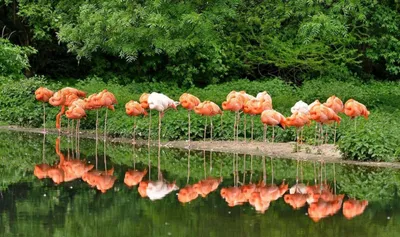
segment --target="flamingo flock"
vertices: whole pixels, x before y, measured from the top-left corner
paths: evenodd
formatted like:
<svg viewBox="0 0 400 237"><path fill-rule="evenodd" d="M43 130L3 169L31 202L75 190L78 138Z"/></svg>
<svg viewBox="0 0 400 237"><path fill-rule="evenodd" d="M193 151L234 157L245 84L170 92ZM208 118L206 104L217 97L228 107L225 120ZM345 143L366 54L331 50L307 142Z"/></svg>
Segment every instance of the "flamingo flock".
<svg viewBox="0 0 400 237"><path fill-rule="evenodd" d="M297 130L295 139L298 145L303 142L303 128L310 125L313 120L316 125L316 131L314 141L314 145L318 140L318 145L324 143L324 125L334 124L334 144L336 144L336 127L340 124L341 120L340 114L343 113L353 119L356 128L356 117L362 116L367 119L370 113L365 106L353 99L349 99L344 105L342 100L334 95L328 98L326 102L322 103L317 100L309 105L302 101L298 101L291 109L291 114L288 118L279 112L274 110L271 96L265 91L259 93L255 96L250 95L243 91L232 91L226 96L226 100L221 104L224 111L231 111L234 115L233 138L234 142L239 140L239 126L241 114L244 113L244 139L246 142L246 115L250 115L251 119L251 141L253 141L254 124L253 119L255 116L260 115L260 121L264 125L263 140L265 142L269 141L266 137L268 126L272 127L272 136L270 140L273 144L275 140L275 125L284 129L288 127L293 127ZM210 140L213 140L213 129L214 127L212 118L217 115L221 115L221 124L222 122L222 109L216 103L207 100L203 102L197 97L188 93L181 94L178 102L161 93L153 92L149 94L144 92L137 101L132 100L125 104L126 115L135 117L133 128L133 144L136 140L136 117L141 115L145 116L149 115L149 132L148 141L150 145L151 123L151 114L148 110L155 110L159 112L158 127L158 143L160 146L162 119L167 110L172 108L176 110L179 104L188 111L188 142L190 148L191 134L191 112L205 117L204 141L206 137L207 127L207 117L210 121ZM86 93L77 89L68 87L62 89L54 93L46 88L41 87L35 91L37 101L43 102L44 118L43 124L45 124L45 103L48 102L54 106L60 106L61 110L56 117L56 128L61 132L61 118L64 113L68 119L77 120L77 132L79 129L80 120L86 116L86 110L97 110L96 123L96 139L98 136L98 111L102 108L106 108L106 113L104 125L104 130L106 133L107 125L107 109L114 110L114 106L118 102L112 93L105 90L97 94L93 94L85 99ZM327 141L327 134L325 134L325 144ZM106 138L106 134L104 134L104 141Z"/></svg>

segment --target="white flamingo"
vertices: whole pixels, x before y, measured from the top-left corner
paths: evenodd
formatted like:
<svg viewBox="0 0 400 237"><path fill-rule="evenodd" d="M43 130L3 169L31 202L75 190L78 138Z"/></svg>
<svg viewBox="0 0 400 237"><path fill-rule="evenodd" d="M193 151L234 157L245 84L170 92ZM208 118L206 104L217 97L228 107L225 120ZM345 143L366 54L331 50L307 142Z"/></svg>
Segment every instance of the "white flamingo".
<svg viewBox="0 0 400 237"><path fill-rule="evenodd" d="M158 130L159 128L158 135L158 144L160 147L161 122L161 120L164 114L165 110L169 109L167 108L172 108L176 109L176 106L179 105L179 102L174 101L165 95L160 93L159 93L154 92L149 95L148 100L149 108L152 109L157 110L159 113L159 121Z"/></svg>

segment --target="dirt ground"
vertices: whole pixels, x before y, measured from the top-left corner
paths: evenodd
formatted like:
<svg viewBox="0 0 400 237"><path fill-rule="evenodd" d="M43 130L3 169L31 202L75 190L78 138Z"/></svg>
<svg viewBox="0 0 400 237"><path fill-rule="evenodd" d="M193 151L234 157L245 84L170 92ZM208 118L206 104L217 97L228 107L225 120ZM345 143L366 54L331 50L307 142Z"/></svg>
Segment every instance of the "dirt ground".
<svg viewBox="0 0 400 237"><path fill-rule="evenodd" d="M234 141L191 141L190 146L191 150L202 150L220 152L244 154L263 155L270 157L277 158L297 159L306 160L322 160L329 163L333 163L350 164L367 166L393 168L400 169L400 162L368 162L343 160L340 153L333 144L326 144L316 147L304 144L300 145L298 153L296 150L296 142L282 143L271 143L243 141L236 142ZM0 130L17 131L21 132L40 133L44 130L40 128L27 128L15 126L0 126ZM189 149L189 141L168 141L166 142L160 142L162 147L172 148ZM84 138L95 139L95 132L93 131L86 130L81 132L80 138ZM132 143L132 139L126 138L116 138L110 137L107 139L111 142L124 143ZM147 140L137 140L136 144L140 146L149 144ZM48 134L58 134L58 131L54 129L47 129ZM152 146L157 146L159 141L152 140L150 144ZM62 135L67 135L63 133Z"/></svg>

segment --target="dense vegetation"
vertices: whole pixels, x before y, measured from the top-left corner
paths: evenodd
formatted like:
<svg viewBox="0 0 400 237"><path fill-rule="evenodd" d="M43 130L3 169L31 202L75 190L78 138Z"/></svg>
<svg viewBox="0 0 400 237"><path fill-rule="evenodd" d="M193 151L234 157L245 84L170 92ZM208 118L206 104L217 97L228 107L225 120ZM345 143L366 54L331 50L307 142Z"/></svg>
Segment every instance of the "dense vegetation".
<svg viewBox="0 0 400 237"><path fill-rule="evenodd" d="M21 0L0 0L0 26L1 32L0 55L11 41L17 56L23 51L30 57L31 67L23 72L28 76L40 74L55 78L83 78L89 75L98 75L105 79L116 76L119 83L173 81L183 86L212 84L246 77L252 80L267 76L277 76L287 81L299 83L308 78L330 75L338 79L347 79L351 74L363 79L396 79L400 71L400 27L399 5L397 1L358 0L354 1L308 0L283 1L279 0L264 1L260 0L170 1L110 1L104 0L88 1L45 0L41 1ZM16 57L12 71L26 69L23 57ZM33 54L24 50L34 47L37 52ZM8 75L9 69L0 73ZM0 63L4 62L4 57L0 56Z"/></svg>

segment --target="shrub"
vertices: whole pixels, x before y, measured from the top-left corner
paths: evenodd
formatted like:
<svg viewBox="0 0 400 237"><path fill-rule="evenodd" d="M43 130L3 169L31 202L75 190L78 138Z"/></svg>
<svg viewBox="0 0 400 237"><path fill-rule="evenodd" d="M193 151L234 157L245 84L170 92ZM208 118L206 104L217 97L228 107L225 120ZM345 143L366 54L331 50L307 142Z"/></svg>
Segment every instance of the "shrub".
<svg viewBox="0 0 400 237"><path fill-rule="evenodd" d="M340 131L341 135L339 144L339 148L345 159L361 160L366 161L399 161L400 159L399 155L400 139L398 135L400 132L400 124L397 117L400 115L400 111L396 111L392 114L385 113L378 111L374 111L368 120L361 118L356 118L356 121L352 121L348 119L341 126ZM357 127L354 125L357 121Z"/></svg>

